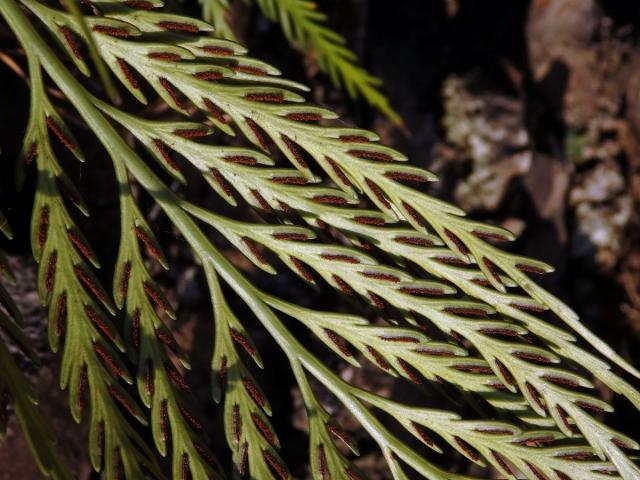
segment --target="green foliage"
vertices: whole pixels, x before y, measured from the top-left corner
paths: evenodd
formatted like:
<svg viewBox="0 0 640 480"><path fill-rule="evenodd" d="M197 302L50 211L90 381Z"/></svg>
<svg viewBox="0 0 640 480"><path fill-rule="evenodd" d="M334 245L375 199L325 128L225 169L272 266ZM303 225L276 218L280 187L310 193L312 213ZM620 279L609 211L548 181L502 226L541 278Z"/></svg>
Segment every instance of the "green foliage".
<svg viewBox="0 0 640 480"><path fill-rule="evenodd" d="M285 36L289 42L304 51L309 51L321 71L329 76L335 86L344 88L352 98L361 97L381 112L397 125L402 125L402 120L398 113L392 108L387 98L380 90L382 82L357 64L357 55L347 47L345 38L325 25L327 16L317 9L317 2L305 0L255 0L265 16L275 22L279 23ZM236 40L233 32L226 20L230 10L230 0L200 0L203 7L203 18L213 24L216 36Z"/></svg>
<svg viewBox="0 0 640 480"><path fill-rule="evenodd" d="M490 464L504 476L533 479L638 478L640 470L624 450L639 448L636 442L602 422L601 415L613 408L595 394L592 376L640 407L640 393L610 367L616 365L637 377L638 371L586 329L574 312L529 277L552 270L548 265L498 248L495 244L514 239L509 231L468 219L460 209L425 194L419 185L436 180L432 173L408 164L402 154L378 143L374 132L337 125L335 113L304 101L305 86L280 78L276 68L245 55L245 49L232 41L211 37L208 23L159 10L160 2L104 0L93 2L82 18L33 0L20 1L67 53L64 63L14 0L0 3L0 12L28 55L32 105L21 165L36 164L38 181L31 234L34 257L40 263L39 294L49 308L49 337L53 350L63 349L61 386L69 389L72 414L80 421L89 393L91 463L108 478L143 478L143 470L161 476L154 454L130 421L131 415L150 428L158 453L171 456L172 478L223 478L223 472L206 446L205 429L188 407L189 386L181 373L190 366L165 323L176 315L152 277L149 259L169 268L160 246L138 206L131 183L148 193L183 237L202 266L211 296L214 329L211 383L213 398L224 410L224 429L237 475L260 479L290 477L271 418L271 407L251 369L268 368L228 293L238 297L287 356L307 413L309 429L309 465L314 478L364 478L354 463L359 449L318 395L319 385L349 411L378 446L394 479L407 479L407 466L429 479L458 479L400 439L376 414L384 411L395 423L436 452L456 451L478 465ZM112 160L120 202L120 242L113 280L113 303L92 270L100 266L66 206L65 198L87 214L85 206L54 153L52 135L82 162L85 158L45 90L42 69L75 109ZM287 326L297 321L343 360L358 368L367 360L383 374L429 385L450 384L471 402L479 399L493 409L484 420L402 403L351 385L321 361ZM332 288L352 299L352 312L320 311L274 296L251 283L210 240L204 229L214 229L257 267L273 275L288 268L308 283ZM91 71L80 50L90 30L98 54L116 78L143 105L150 96L162 98L176 113L155 121L91 92L81 75ZM177 196L163 178L186 184L185 170L197 170L232 208L207 210ZM288 36L310 41L321 16L290 13L310 8L309 2L261 2L268 14L281 19ZM208 138L215 130L246 139L250 146L224 146ZM136 364L137 395L149 411L137 407L124 359ZM566 325L561 328L537 315L547 309ZM261 221L238 220L248 207ZM135 147L125 141L125 131L135 137Z"/></svg>
<svg viewBox="0 0 640 480"><path fill-rule="evenodd" d="M14 411L41 471L56 480L70 480L72 476L70 471L61 458L56 448L53 435L41 416L36 406L37 402L28 381L22 373L3 338L0 335L0 370L2 374L0 378L0 440L5 436L8 418L6 410L9 403L13 405ZM24 355L28 356L33 361L38 361L26 336L19 327L23 324L23 318L15 303L4 286L0 282L0 333L11 339ZM6 282L16 283L14 277L4 253L0 250L0 274ZM12 238L11 230L5 216L0 213L0 223L3 232L8 238Z"/></svg>
<svg viewBox="0 0 640 480"><path fill-rule="evenodd" d="M231 5L229 0L200 0L203 12L202 13L204 20L212 24L216 33L216 36L231 40L236 40L236 37L231 27L228 22L228 17L230 13Z"/></svg>
<svg viewBox="0 0 640 480"><path fill-rule="evenodd" d="M66 187L67 197L86 215L87 211L80 196L62 170L53 152L50 131L79 159L83 159L76 142L50 102L44 89L39 62L30 56L31 104L30 122L25 137L24 152L37 164L38 182L32 220L32 251L40 266L38 283L40 297L43 303L49 306L49 341L54 352L59 349L60 338L64 335L64 351L60 384L62 388L69 388L69 403L74 419L80 423L86 406L87 393L91 404L91 430L89 450L93 467L99 471L104 464L106 476L116 479L120 469L130 478L141 478L144 468L157 470L153 457L142 439L124 417L118 405L120 404L142 423L146 423L146 418L129 394L118 383L116 378L121 378L130 384L132 380L116 350L124 351L124 346L119 333L108 316L115 314L115 308L86 261L99 268L96 257L65 206L59 185Z"/></svg>

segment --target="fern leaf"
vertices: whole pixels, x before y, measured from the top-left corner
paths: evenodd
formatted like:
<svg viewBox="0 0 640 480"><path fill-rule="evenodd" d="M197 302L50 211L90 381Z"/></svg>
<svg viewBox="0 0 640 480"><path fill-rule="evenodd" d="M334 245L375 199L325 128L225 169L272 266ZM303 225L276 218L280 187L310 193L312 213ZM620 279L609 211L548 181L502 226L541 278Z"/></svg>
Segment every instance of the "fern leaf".
<svg viewBox="0 0 640 480"><path fill-rule="evenodd" d="M262 362L252 340L228 305L222 292L215 270L205 265L204 269L210 289L216 324L216 334L212 364L212 374L213 396L218 403L221 399L223 390L225 391L224 412L225 432L228 444L232 450L237 475L244 477L269 479L278 476L286 479L290 476L288 468L279 454L280 443L273 427L268 419L272 414L271 408L267 399L248 369L244 364L238 352L238 345L251 357L258 366L262 368Z"/></svg>
<svg viewBox="0 0 640 480"><path fill-rule="evenodd" d="M619 441L634 445L611 431L606 438L597 439L594 433L602 428L600 423L574 406L582 404L604 409L595 398L576 393L568 399L563 385L590 386L589 382L567 373L554 374L547 366L534 367L532 361L543 360L548 363L556 363L560 360L552 353L520 343L505 343L499 336L510 335L523 336L528 332L505 321L466 319L454 313L486 315L494 311L487 305L447 301L437 301L434 305L437 309L425 308L424 301L415 298L415 294L439 294L454 293L448 285L433 283L419 283L404 273L372 264L372 259L341 247L325 246L307 246L303 243L286 241L286 239L314 238L313 232L285 227L278 230L270 226L243 225L189 206L192 212L218 229L262 269L270 270L246 244L246 239L265 245L277 253L296 273L300 273L300 263L317 271L327 282L344 291L358 293L369 300L379 298L405 310L417 312L428 318L446 333L456 332L472 342L489 364L503 385L515 391L516 384L532 406L541 416L546 414L539 397L539 391L550 392L543 398L559 427L571 436L566 417L571 411L580 419L579 428L593 441L598 455L614 454L617 448L614 442ZM237 168L236 164L219 159L231 154L223 150L209 154L206 161L196 160L196 151L192 141L166 136L162 139L206 173L209 168L215 168L220 172L226 172L228 167ZM470 380L456 379L452 374L456 368L488 368L485 363L475 364L469 361L455 366L456 360L441 366L446 372L428 370L426 362L414 358L412 363L428 378L442 378L470 389ZM588 361L589 365L604 365L599 373L611 385L619 384L629 388L628 392L630 399L637 399L637 392L628 384L611 373L606 365L570 342L570 335L564 342L568 351ZM280 194L277 199L303 211L313 211L313 201L302 207L299 197L296 202L283 196L281 188L275 189L265 186L260 192L266 198ZM243 189L243 180L248 174L235 174L224 175L250 202L256 187L255 176L251 178L251 185ZM124 114L114 115L129 131L137 131L141 141L153 132L163 132L157 125L147 125L147 130L137 129ZM374 357L375 363L389 365L388 361L379 352L384 350L371 342L359 349L370 358L377 352L380 357ZM562 331L549 335L554 329L534 318L531 324L545 326L546 338L551 342L567 336ZM301 196L316 198L327 191L308 187L290 187L304 192ZM476 391L489 390L495 379L487 378L475 387ZM327 334L318 332L332 329L326 324L315 329L318 337L330 344ZM351 259L347 262L333 262L328 267L327 257ZM509 303L521 305L523 301L514 296L508 296ZM360 333L351 333L346 340L362 338ZM252 153L233 151L249 159ZM380 235L372 229L368 236L373 238ZM272 168L268 173L272 179L277 178ZM202 157L204 146L198 150L198 158ZM348 215L363 216L351 210ZM440 249L435 251L434 257L443 253ZM451 278L463 277L459 273ZM245 172L251 167L242 166ZM376 288L374 280L381 286ZM408 374L396 366L401 373ZM338 349L334 343L331 348Z"/></svg>
<svg viewBox="0 0 640 480"><path fill-rule="evenodd" d="M70 469L62 459L55 445L55 437L37 409L37 401L28 381L20 370L4 341L0 337L0 368L2 372L0 379L0 395L3 399L3 403L8 402L12 403L18 420L37 463L43 474L55 480L71 480L72 476ZM22 321L22 316L6 288L0 282L0 331L13 340L23 353L35 361L37 360L28 340L20 328ZM2 251L0 249L0 273L9 281L13 281L13 276ZM0 438L5 435L7 419L3 410L8 405L4 404L0 408ZM4 232L10 232L8 225Z"/></svg>
<svg viewBox="0 0 640 480"><path fill-rule="evenodd" d="M357 55L347 47L345 39L340 35L325 25L326 16L318 10L315 2L304 0L256 0L261 9L267 17L279 23L285 36L288 40L312 51L315 55L320 70L327 74L335 86L343 86L351 97L361 96L370 104L379 110L393 122L397 125L403 124L401 118L391 106L388 100L379 90L382 82L357 64Z"/></svg>
<svg viewBox="0 0 640 480"><path fill-rule="evenodd" d="M402 118L392 107L388 99L380 90L382 82L357 64L357 55L347 47L345 39L339 34L326 26L326 15L319 11L316 2L305 0L255 0L266 17L280 25L284 35L289 42L300 49L312 52L320 70L327 75L336 87L343 87L352 98L361 97L391 120L395 125L402 125ZM203 18L213 24L216 36L235 41L235 37L226 19L230 12L229 0L199 0L203 6Z"/></svg>
<svg viewBox="0 0 640 480"><path fill-rule="evenodd" d="M213 25L216 36L231 40L236 40L235 35L227 20L230 12L230 8L229 0L199 0L202 6L203 14L202 12L203 19Z"/></svg>
<svg viewBox="0 0 640 480"><path fill-rule="evenodd" d="M192 241L195 250L203 260L215 260L214 264L218 264L225 276L230 274L234 276L238 275L233 268L208 241L183 211L179 207L177 202L168 200L165 204L161 199L169 199L172 195L154 175L124 143L112 128L102 120L98 111L94 109L91 114L93 120L101 122L104 128L100 131L118 142L108 148L116 148L122 153L127 153L128 160L134 164L127 163L129 169L144 186L157 195L156 199L167 209L176 224L185 227L184 232L190 232L188 238ZM410 464L432 478L448 478L455 479L463 477L446 473L415 454L403 453L402 458L407 460ZM367 419L369 431L385 438L385 442L391 442L400 452L408 452L407 447L392 436L383 426L361 407L360 408ZM52 71L54 80L58 80L72 100L89 99L88 92L80 93L81 97L77 97L79 90L66 88L73 81L71 76L64 77L64 81L57 76L67 69L59 70L54 60ZM240 276L235 279L244 287L237 292L246 299L250 301L257 292ZM274 467L273 462L267 460L278 475L284 477L282 467ZM392 459L391 450L385 443L381 443L385 450L385 455ZM340 381L335 375L330 373L326 367L321 366L324 372L331 375L336 384ZM44 43L40 43L37 49L46 52ZM268 314L274 323L278 321L273 314ZM121 157L113 155L114 162L119 162ZM264 305L259 308L266 312L270 310ZM264 455L268 459L273 460L273 455L268 455ZM292 339L290 334L286 333L286 338ZM287 331L282 325L282 333ZM303 348L296 344L296 349ZM157 182L155 188L151 186ZM21 17L10 17L13 19ZM273 329L269 330L274 333Z"/></svg>
<svg viewBox="0 0 640 480"><path fill-rule="evenodd" d="M116 478L123 473L134 477L143 475L143 471L159 471L152 455L140 437L122 414L120 406L145 424L146 420L129 395L118 383L118 377L131 382L125 367L115 350L124 348L118 332L104 311L113 312L113 306L93 273L85 263L85 259L97 266L97 260L66 209L59 185L67 186L71 185L54 155L50 140L50 131L77 157L82 158L76 143L49 101L43 87L39 61L29 56L32 97L32 106L25 146L25 150L35 149L35 163L38 169L38 189L34 203L32 226L32 245L34 256L40 265L38 283L40 297L43 303L49 306L49 338L53 350L57 352L64 337L64 350L62 362L61 386L69 389L71 411L76 421L80 421L86 406L86 395L91 399L91 420L90 449L92 465L97 470L103 469L107 478ZM83 205L76 191L65 192L72 202Z"/></svg>
<svg viewBox="0 0 640 480"><path fill-rule="evenodd" d="M405 464L427 478L465 478L444 471L414 451L383 426L370 407L388 412L405 428L429 445L427 429L474 462L488 462L507 475L521 474L532 479L616 475L635 479L639 469L622 450L639 448L634 441L600 422L589 411L600 413L611 407L580 389L593 388L586 376L570 370L562 357L583 361L618 391L635 401L640 396L631 385L608 371L608 364L574 344L575 337L527 313L549 307L607 358L635 373L634 369L584 330L573 313L522 273L548 270L542 263L499 250L489 242L511 239L507 231L465 219L459 209L430 197L403 182L434 180L428 172L396 162L407 160L400 153L376 143L377 137L367 131L320 125L317 120L335 117L331 112L304 104L304 99L268 65L246 57L228 42L195 35L209 29L188 18L135 10L115 2L100 2L104 16L88 22L120 21L123 35L109 34L106 28L97 28L96 48L129 89L137 90L133 72L139 72L161 98L181 114L190 115L195 104L220 129L230 134L238 130L260 150L218 147L193 140L209 128L199 123L151 122L128 114L91 96L36 33L12 0L0 9L30 55L39 57L52 79L75 106L108 152L121 179L125 169L149 192L191 246L203 265L212 294L217 328L213 368L218 371L231 360L225 400L227 434L238 469L248 468L254 475L287 478L289 474L277 455L277 438L267 421L268 403L238 357L238 343L261 365L256 349L223 297L218 277L241 298L288 357L309 414L323 412L307 382L307 375L317 380L350 411L378 445L395 479L406 479ZM351 386L319 361L282 323L281 314L298 319L347 362L359 364L352 348L386 372L412 381L445 379L463 390L481 394L498 408L510 410L524 421L561 429L536 438L536 431L504 422L465 420L452 413L421 409L393 402ZM212 225L258 266L271 273L278 270L261 253L265 247L308 282L320 278L349 296L365 299L387 323L373 326L360 317L310 310L282 301L255 288L209 241L192 217ZM170 151L175 151L198 168L223 197L233 204L236 193L264 215L265 223L258 225L226 218L180 200L116 132L110 118L130 130L166 170L183 179ZM359 478L323 433L329 420L323 413L310 419L312 468L318 475ZM72 17L29 0L22 0L55 32L62 25L81 38L83 34ZM417 328L426 319L451 338L465 339L482 358L473 357L464 344L433 341ZM38 259L51 254L49 234L39 246L44 223L39 201L33 236ZM400 267L405 260L416 262L435 279L419 279ZM394 256L386 265L361 248L368 243ZM561 439L572 436L572 448L561 444L532 448L539 438ZM313 159L339 188L324 184L308 165ZM320 240L308 226L324 227L323 237L334 236L346 244L338 245ZM67 219L63 205L55 217L47 215L47 231ZM281 152L295 168L275 167L269 156ZM138 299L150 300L139 284L149 280L139 267ZM180 34L159 42L154 34L178 29ZM367 197L377 210L352 207ZM473 298L472 302L453 297L458 288ZM495 387L511 390L507 395L489 395ZM401 319L388 316L388 305L401 312ZM43 182L41 190L56 193L51 182ZM130 233L122 245L138 245ZM521 286L523 294L507 293L512 286ZM534 333L541 346L527 343ZM307 226L295 225L295 212ZM55 175L54 161L46 166ZM239 418L245 428L238 434ZM551 416L553 424L539 417ZM89 295L79 284L77 291Z"/></svg>
<svg viewBox="0 0 640 480"><path fill-rule="evenodd" d="M488 363L474 361L470 358L447 358L449 363L440 366L452 372L494 373L503 386L514 392L520 391L539 415L550 415L567 436L573 436L570 420L574 422L601 458L617 458L618 443L637 449L637 444L625 436L606 427L586 412L584 404L610 410L608 406L602 407L597 399L579 392L577 388L593 388L590 381L572 372L548 365L560 362L557 357L544 349L528 345L524 342L504 341L504 337L520 337L528 332L509 323L487 318L490 308L481 304L432 298L453 293L448 285L413 279L404 272L388 268L380 268L373 258L343 247L286 240L287 227L260 226L227 220L213 214L190 208L200 218L219 229L229 239L237 238L248 239L265 246L283 258L293 257L323 277L326 281L349 294L358 294L382 309L386 302L407 312L414 312L427 318L446 333L454 332L470 341ZM430 364L420 357L430 352L454 356L450 349L427 342L422 336L411 331L386 331L382 328L364 329L349 332L343 319L330 323L330 313L316 314L299 309L295 312L286 312L305 323L344 357L350 356L345 340L360 346L359 350L384 370L393 369L410 380L418 382L413 369L425 374L428 379L442 378L466 389L473 389L473 382L442 371L429 371ZM619 461L619 469L630 472L636 469L631 462ZM481 377L485 391L497 379ZM417 345L409 352L404 351L407 343ZM477 384L474 389L482 391Z"/></svg>
<svg viewBox="0 0 640 480"><path fill-rule="evenodd" d="M117 169L116 174L120 190L121 218L121 232L120 247L114 279L113 292L117 307L124 310L126 315L125 326L129 354L136 356L135 361L138 367L137 380L138 393L144 404L151 409L151 427L156 446L161 455L166 456L170 441L172 452L173 478L223 478L216 460L206 445L202 424L190 410L188 400L190 389L178 368L188 367L188 363L181 354L173 336L161 319L157 310L169 317L175 316L152 279L142 257L140 246L144 245L149 256L157 261L166 268L166 261L155 237L134 202L125 169ZM181 366L176 365L169 353L181 360Z"/></svg>
<svg viewBox="0 0 640 480"><path fill-rule="evenodd" d="M24 433L30 448L33 453L39 467L43 474L56 480L70 480L74 477L68 467L61 458L55 444L54 436L40 414L36 406L36 400L32 392L31 387L16 364L4 342L0 340L0 367L3 373L0 379L0 394L13 404L16 416ZM5 424L0 420L0 433L4 434ZM0 412L3 416L5 412Z"/></svg>
<svg viewBox="0 0 640 480"><path fill-rule="evenodd" d="M13 236L12 231L8 222L6 218L2 212L0 212L0 232L4 234L9 239L13 238Z"/></svg>
<svg viewBox="0 0 640 480"><path fill-rule="evenodd" d="M598 461L595 454L589 447L577 446L532 447L527 445L532 433L525 434L507 423L482 420L478 421L461 420L457 415L448 412L409 407L365 392L358 392L357 396L389 414L409 432L424 442L432 449L440 449L425 430L432 432L474 463L484 466L483 458L492 464L496 469L509 477L515 476L516 472L522 472L529 478L553 478L557 477L602 479L610 478L614 468L610 463ZM571 458L580 458L587 461L571 462ZM547 432L535 432L540 436L550 434ZM532 461L531 451L535 451L535 460Z"/></svg>
<svg viewBox="0 0 640 480"><path fill-rule="evenodd" d="M204 55L207 60L206 49L226 48L212 40L187 40L179 44L186 49L180 53L166 46L132 42L119 38L98 39L105 56L115 57L125 46L132 54L133 68L142 73L159 95L177 110L184 113L178 93L184 94L188 100L208 114L211 121L224 131L232 132L231 122L256 146L265 151L268 137L276 146L309 181L317 180L311 173L304 159L307 155L318 163L327 175L350 196L355 199L356 192L363 192L387 219L384 223L407 222L420 234L429 233L428 226L461 261L468 265L477 265L494 290L468 289L464 292L481 300L494 303L493 291L504 293L506 288L500 271L524 290L531 298L531 304L520 305L531 309L548 308L610 360L637 376L637 370L586 329L571 309L531 280L525 272L545 273L550 267L540 262L500 250L487 240L510 240L514 237L506 230L465 219L461 210L406 185L406 181L430 181L435 177L426 171L395 163L406 160L405 156L390 148L374 143L377 137L366 131L318 125L314 122L304 121L298 116L304 113L303 99L297 93L274 86L264 87L212 82L199 79L196 73L206 67L193 62L193 55ZM234 56L235 51L228 50L226 55L215 57L216 62L231 69L256 68L250 59ZM314 120L336 117L327 111L320 117L315 107L309 107ZM272 72L266 68L250 78L257 83ZM496 305L506 314L514 314L512 303ZM178 57L153 55L162 50ZM221 77L232 81L233 75L227 76ZM431 270L442 276L438 269Z"/></svg>

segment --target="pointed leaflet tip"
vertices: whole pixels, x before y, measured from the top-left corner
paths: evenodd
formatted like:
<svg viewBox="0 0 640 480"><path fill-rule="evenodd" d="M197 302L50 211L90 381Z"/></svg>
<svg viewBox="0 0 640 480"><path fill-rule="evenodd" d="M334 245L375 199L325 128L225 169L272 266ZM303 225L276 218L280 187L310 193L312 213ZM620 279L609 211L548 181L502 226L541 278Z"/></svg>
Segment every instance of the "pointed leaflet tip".
<svg viewBox="0 0 640 480"><path fill-rule="evenodd" d="M13 238L13 233L7 220L5 216L0 212L0 232L2 232L8 239L12 240Z"/></svg>

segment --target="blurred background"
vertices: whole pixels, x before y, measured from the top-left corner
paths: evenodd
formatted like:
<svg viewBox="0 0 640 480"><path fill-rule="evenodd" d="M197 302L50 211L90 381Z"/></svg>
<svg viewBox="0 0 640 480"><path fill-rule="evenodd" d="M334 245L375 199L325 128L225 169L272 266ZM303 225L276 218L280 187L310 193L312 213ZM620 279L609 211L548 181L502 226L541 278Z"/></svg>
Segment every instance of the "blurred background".
<svg viewBox="0 0 640 480"><path fill-rule="evenodd" d="M312 61L291 48L278 27L242 2L234 2L231 22L240 40L249 46L250 54L277 65L286 76L312 85L311 100L341 112L345 122L376 130L387 144L409 154L411 162L436 172L442 181L430 187L433 194L462 206L473 217L507 227L521 237L511 248L554 265L557 272L544 278L544 285L576 309L585 323L623 355L639 363L640 357L640 115L640 2L610 0L318 0L318 7L329 16L329 25L345 36L365 67L384 81L383 91L404 120L404 128L398 128L363 102L351 101L319 72ZM16 298L28 319L30 333L45 358L43 369L35 372L44 410L56 427L67 454L83 480L92 478L85 454L86 432L72 426L65 395L56 391L59 357L48 353L43 314L35 290L35 268L26 239L30 207L25 194L4 199L12 206L12 222L17 222L18 242L7 246L20 279ZM169 288L175 288L173 299L181 314L175 328L195 367L188 377L206 425L220 425L219 409L209 400L208 369L212 340L207 294L199 272L166 221L159 234L176 268L160 279ZM274 406L274 421L283 445L283 456L297 479L308 476L304 414L284 358L257 327L252 335L272 365L258 378ZM0 142L8 152L26 126L28 93L25 85L2 65L2 77L9 83L0 93ZM117 199L107 194L90 199L94 215L88 234L101 257L112 258ZM0 444L0 479L40 479L22 438L14 427L6 443ZM383 393L419 397L410 387L336 363L344 377ZM358 437L362 453L361 467L373 479L388 478L371 439ZM638 438L638 417L626 402L614 401L615 413L608 418L613 426ZM81 190L110 192L98 168L82 172ZM492 473L472 467L453 454L442 460L447 468L492 479ZM292 276L264 280L288 295L305 295ZM218 455L224 459L226 452L221 432L212 432ZM317 304L341 301L331 293L308 301ZM197 15L198 5L187 3L181 7ZM198 194L205 201L211 195L203 185ZM436 395L430 405L445 406Z"/></svg>

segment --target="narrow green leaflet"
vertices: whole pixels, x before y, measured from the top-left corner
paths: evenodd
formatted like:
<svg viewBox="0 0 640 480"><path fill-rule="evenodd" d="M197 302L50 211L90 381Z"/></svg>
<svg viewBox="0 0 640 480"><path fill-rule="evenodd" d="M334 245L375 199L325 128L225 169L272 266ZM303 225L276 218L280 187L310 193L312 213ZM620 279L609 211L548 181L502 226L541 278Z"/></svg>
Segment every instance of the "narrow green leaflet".
<svg viewBox="0 0 640 480"><path fill-rule="evenodd" d="M6 432L6 423L8 419L4 410L9 402L13 405L14 411L38 465L43 474L55 480L72 480L72 473L59 454L53 434L43 418L37 408L37 400L32 391L31 386L19 368L4 341L0 338L0 414L0 441ZM19 326L23 323L21 314L6 288L0 282L0 332L13 340L23 353L35 361L37 360L26 337ZM0 279L13 282L14 278L4 253L0 249ZM10 238L8 223L3 231ZM0 222L5 218L0 213Z"/></svg>

